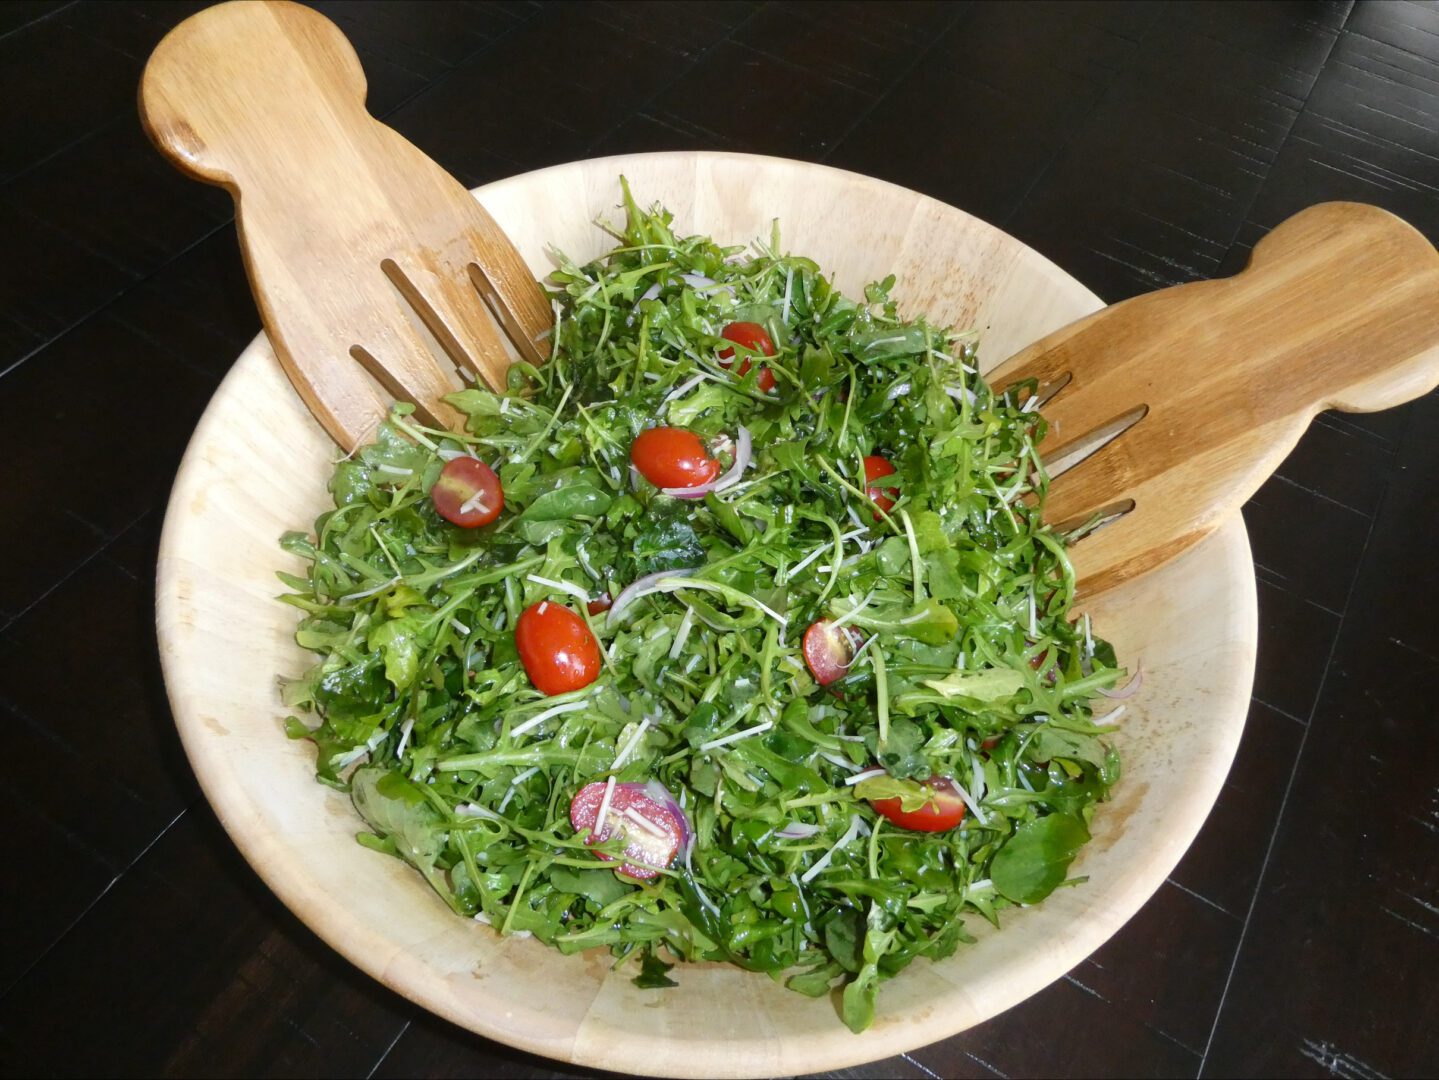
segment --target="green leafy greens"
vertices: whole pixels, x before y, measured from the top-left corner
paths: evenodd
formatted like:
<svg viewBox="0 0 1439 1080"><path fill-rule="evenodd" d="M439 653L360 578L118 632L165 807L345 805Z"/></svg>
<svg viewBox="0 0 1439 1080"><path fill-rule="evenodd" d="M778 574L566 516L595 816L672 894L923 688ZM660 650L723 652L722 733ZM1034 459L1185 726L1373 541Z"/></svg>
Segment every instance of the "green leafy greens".
<svg viewBox="0 0 1439 1080"><path fill-rule="evenodd" d="M1046 428L1024 385L997 396L974 370L975 338L899 317L888 278L847 299L805 258L780 254L778 235L752 252L675 234L664 210L642 211L625 188L626 219L613 251L583 266L556 255L554 356L542 367L515 363L504 394L473 387L449 399L468 419L463 433L424 429L405 405L330 480L335 508L281 542L307 569L280 575L303 614L296 639L321 659L285 687L292 736L315 741L319 780L349 792L368 828L359 841L412 863L455 911L571 952L598 946L638 959L637 985L667 987L672 960L727 960L817 997L842 985L841 1016L857 1032L873 1021L877 988L918 956L942 958L967 939L966 912L996 923L1005 905L1035 903L1064 881L1096 807L1118 777L1118 760L1087 700L1121 675L1111 648L1069 617L1075 583L1062 538L1040 523L1047 478L1036 450ZM651 882L625 878L575 834L566 811L579 788L612 775L622 782L658 780L677 796L695 831L691 849ZM614 616L586 616L605 653L602 675L586 689L547 699L529 684L512 639L516 618L529 603L614 595L643 574L682 574ZM737 483L692 502L669 497L630 471L629 444L654 423L691 427L732 467L739 428L753 436L754 459ZM507 506L495 524L467 532L440 519L427 495L446 460L467 452L495 464ZM923 780L946 775L963 790L968 811L957 829L909 833L878 818L865 796L925 803ZM822 617L852 628L865 640L841 681L820 688L800 652L804 629ZM773 393L759 390L760 358L744 376L718 362L722 328L732 321L760 322L776 345ZM891 460L893 506L881 513L865 492L864 456ZM884 776L845 783L878 762Z"/></svg>

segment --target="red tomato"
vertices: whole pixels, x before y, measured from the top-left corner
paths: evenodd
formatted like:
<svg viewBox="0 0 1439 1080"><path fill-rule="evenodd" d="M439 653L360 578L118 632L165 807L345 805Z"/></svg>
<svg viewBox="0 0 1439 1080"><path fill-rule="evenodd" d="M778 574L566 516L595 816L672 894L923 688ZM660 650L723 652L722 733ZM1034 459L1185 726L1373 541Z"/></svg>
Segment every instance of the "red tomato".
<svg viewBox="0 0 1439 1080"><path fill-rule="evenodd" d="M608 593L603 593L598 598L587 601L587 613L592 616L598 615L608 610L612 605L612 599Z"/></svg>
<svg viewBox="0 0 1439 1080"><path fill-rule="evenodd" d="M896 825L913 831L930 832L946 831L958 825L964 816L965 806L952 781L948 778L940 777L924 782L924 786L933 793L934 798L921 809L910 812L903 812L901 799L897 797L872 801L872 806L877 812Z"/></svg>
<svg viewBox="0 0 1439 1080"><path fill-rule="evenodd" d="M548 697L580 689L597 679L601 666L600 646L582 617L563 605L544 601L526 608L516 623L515 640L520 659L533 685Z"/></svg>
<svg viewBox="0 0 1439 1080"><path fill-rule="evenodd" d="M1001 736L992 736L983 740L981 744L981 748L986 751L992 750L1000 742Z"/></svg>
<svg viewBox="0 0 1439 1080"><path fill-rule="evenodd" d="M631 460L640 473L655 486L663 488L685 488L703 485L717 478L721 469L720 463L709 455L703 443L695 433L684 428L656 427L642 432L631 445Z"/></svg>
<svg viewBox="0 0 1439 1080"><path fill-rule="evenodd" d="M1050 653L1048 649L1031 658L1029 663L1033 671L1040 672L1050 661ZM1044 679L1051 684L1057 683L1058 673L1058 667L1050 669Z"/></svg>
<svg viewBox="0 0 1439 1080"><path fill-rule="evenodd" d="M815 678L822 685L828 685L844 677L862 639L856 631L850 628L837 629L830 619L819 619L806 630L802 640L802 650L808 667Z"/></svg>
<svg viewBox="0 0 1439 1080"><path fill-rule="evenodd" d="M503 492L498 477L488 465L472 457L462 456L452 460L445 465L431 490L431 498L438 513L448 521L465 528L473 528L490 524L497 519L504 506Z"/></svg>
<svg viewBox="0 0 1439 1080"><path fill-rule="evenodd" d="M573 798L570 809L571 822L576 831L587 829L593 831L586 844L601 843L616 835L623 837L626 860L619 868L624 874L641 879L653 878L673 861L683 841L683 827L668 809L645 793L644 785L636 783L614 783L603 822L596 826L607 783L594 781L581 789ZM614 862L615 856L601 852L594 852L601 859Z"/></svg>
<svg viewBox="0 0 1439 1080"><path fill-rule="evenodd" d="M773 356L776 350L770 337L761 324L750 322L737 322L728 325L721 331L721 337L768 356ZM774 375L766 368L761 368L757 381L758 388L767 394L775 385ZM722 348L717 354L724 367L728 367L735 355L734 348ZM747 374L751 367L750 358L743 358L737 372L741 376Z"/></svg>
<svg viewBox="0 0 1439 1080"><path fill-rule="evenodd" d="M893 475L896 471L893 465L884 457L877 455L869 455L863 459L865 478L867 483L866 494L882 510L886 512L894 506L896 500L889 494L894 488L874 485L874 481L887 476Z"/></svg>

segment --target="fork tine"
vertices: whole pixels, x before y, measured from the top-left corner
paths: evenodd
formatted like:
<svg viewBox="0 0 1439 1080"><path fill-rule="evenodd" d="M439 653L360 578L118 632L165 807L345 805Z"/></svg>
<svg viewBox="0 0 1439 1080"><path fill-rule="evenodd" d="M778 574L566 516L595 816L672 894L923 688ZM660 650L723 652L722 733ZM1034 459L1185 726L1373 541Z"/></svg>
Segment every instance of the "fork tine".
<svg viewBox="0 0 1439 1080"><path fill-rule="evenodd" d="M503 232L480 203L472 199L473 211L466 239L470 248L469 275L522 357L537 365L549 357L550 349L547 333L551 329L553 316L549 301L530 269L507 235Z"/></svg>
<svg viewBox="0 0 1439 1080"><path fill-rule="evenodd" d="M422 266L414 258L402 256L382 261L382 269L414 309L453 362L468 369L484 383L492 387L504 387L510 356L493 319L462 268Z"/></svg>
<svg viewBox="0 0 1439 1080"><path fill-rule="evenodd" d="M1060 389L1064 389L1077 373L1064 343L1081 331L1089 320L1084 318L1078 322L1067 325L1014 354L986 373L985 378L999 393L1016 383L1032 378L1042 385L1064 379Z"/></svg>
<svg viewBox="0 0 1439 1080"><path fill-rule="evenodd" d="M382 309L366 312L359 333L359 342L350 348L351 354L394 399L413 403L422 420L429 426L457 429L463 421L461 415L440 399L456 389L453 378L445 371L427 343L417 333L396 297Z"/></svg>

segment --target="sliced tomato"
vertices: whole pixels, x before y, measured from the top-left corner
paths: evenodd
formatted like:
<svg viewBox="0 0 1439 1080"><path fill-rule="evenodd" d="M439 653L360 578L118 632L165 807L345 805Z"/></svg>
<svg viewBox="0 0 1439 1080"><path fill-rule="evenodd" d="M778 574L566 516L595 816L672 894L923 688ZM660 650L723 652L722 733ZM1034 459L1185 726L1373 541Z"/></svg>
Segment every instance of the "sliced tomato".
<svg viewBox="0 0 1439 1080"><path fill-rule="evenodd" d="M582 788L573 798L570 809L571 822L576 831L591 830L586 844L602 843L615 836L622 837L625 860L619 868L624 874L641 879L652 878L673 862L684 841L684 826L667 807L646 793L645 785L636 783L615 783L608 804L604 806L607 782L593 782ZM606 861L615 861L615 856L597 851L596 856ZM602 822L598 819L602 806L606 812Z"/></svg>
<svg viewBox="0 0 1439 1080"><path fill-rule="evenodd" d="M902 811L902 801L898 797L876 800L871 804L876 811L897 826L914 831L929 832L939 832L948 830L958 825L964 816L965 806L952 780L943 776L924 782L923 786L931 791L933 798L922 808L908 812Z"/></svg>
<svg viewBox="0 0 1439 1080"><path fill-rule="evenodd" d="M438 513L452 523L465 528L474 528L490 524L498 517L504 506L504 498L499 478L487 464L469 456L462 456L452 460L445 465L431 490L431 498Z"/></svg>
<svg viewBox="0 0 1439 1080"><path fill-rule="evenodd" d="M585 621L568 607L547 600L527 607L516 622L515 642L522 663L533 685L548 697L580 689L590 684L598 677L601 667L600 646Z"/></svg>
<svg viewBox="0 0 1439 1080"><path fill-rule="evenodd" d="M1041 672L1050 661L1050 650L1046 649L1030 659L1029 664L1032 669L1037 672ZM1051 684L1057 683L1058 671L1057 667L1051 669L1045 677L1045 681Z"/></svg>
<svg viewBox="0 0 1439 1080"><path fill-rule="evenodd" d="M607 592L594 599L588 601L586 607L588 614L592 616L598 615L608 610L612 605L613 601Z"/></svg>
<svg viewBox="0 0 1439 1080"><path fill-rule="evenodd" d="M752 322L735 322L727 325L721 332L721 337L767 356L773 356L776 351L772 340L762 325ZM772 372L762 367L757 379L758 388L766 394L774 388L775 380ZM723 366L728 367L736 354L734 348L721 348L717 354ZM741 361L736 373L741 376L748 373L751 367L751 360L747 357Z"/></svg>
<svg viewBox="0 0 1439 1080"><path fill-rule="evenodd" d="M863 640L857 631L849 627L837 628L831 619L819 619L806 630L802 640L802 649L807 665L815 679L822 685L828 685L844 677L848 672L848 668Z"/></svg>
<svg viewBox="0 0 1439 1080"><path fill-rule="evenodd" d="M657 427L642 432L631 445L631 460L640 473L653 484L662 488L684 488L700 486L716 479L722 470L719 461L710 456L699 436L685 428Z"/></svg>
<svg viewBox="0 0 1439 1080"><path fill-rule="evenodd" d="M866 481L867 485L866 494L880 509L886 512L894 506L895 500L890 493L895 489L887 485L875 485L875 481L887 476L893 475L896 471L893 465L884 457L877 455L868 455L863 460Z"/></svg>

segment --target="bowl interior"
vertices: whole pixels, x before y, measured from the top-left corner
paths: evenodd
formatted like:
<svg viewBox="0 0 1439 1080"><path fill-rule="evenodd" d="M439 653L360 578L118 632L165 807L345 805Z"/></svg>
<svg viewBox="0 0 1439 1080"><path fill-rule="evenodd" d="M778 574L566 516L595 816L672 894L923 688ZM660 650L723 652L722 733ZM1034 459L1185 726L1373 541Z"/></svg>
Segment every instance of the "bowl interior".
<svg viewBox="0 0 1439 1080"><path fill-rule="evenodd" d="M328 504L325 486L337 450L295 396L262 335L245 351L212 400L188 448L171 497L158 567L158 633L171 705L188 754L218 816L253 867L300 918L354 963L410 999L481 1034L549 1057L625 1072L678 1075L780 1075L839 1068L925 1045L978 1023L1041 989L1096 949L1157 889L1193 838L1218 793L1241 733L1253 672L1256 631L1254 582L1246 534L1238 517L1179 560L1092 602L1094 626L1129 662L1143 658L1147 681L1120 723L1125 776L1095 819L1095 838L1074 868L1090 881L1008 916L1003 934L970 919L979 942L941 963L918 962L882 990L876 1023L860 1037L843 1028L831 1001L806 999L765 978L722 965L679 967L677 990L638 991L602 951L568 958L532 940L499 939L488 927L456 918L410 868L357 846L358 819L344 796L314 782L312 747L286 739L275 677L300 672L313 659L292 642L297 612L276 602L276 569L297 569L276 543L283 530L307 527ZM709 233L727 243L769 237L771 219L780 218L786 248L814 257L847 292L894 272L901 309L982 331L980 362L988 368L1036 338L1101 305L1093 294L1027 247L975 218L905 189L825 167L744 155L682 153L584 161L500 181L476 193L538 273L548 272L547 244L584 260L609 246L593 219L616 214L622 171L642 202L663 201L684 231Z"/></svg>

